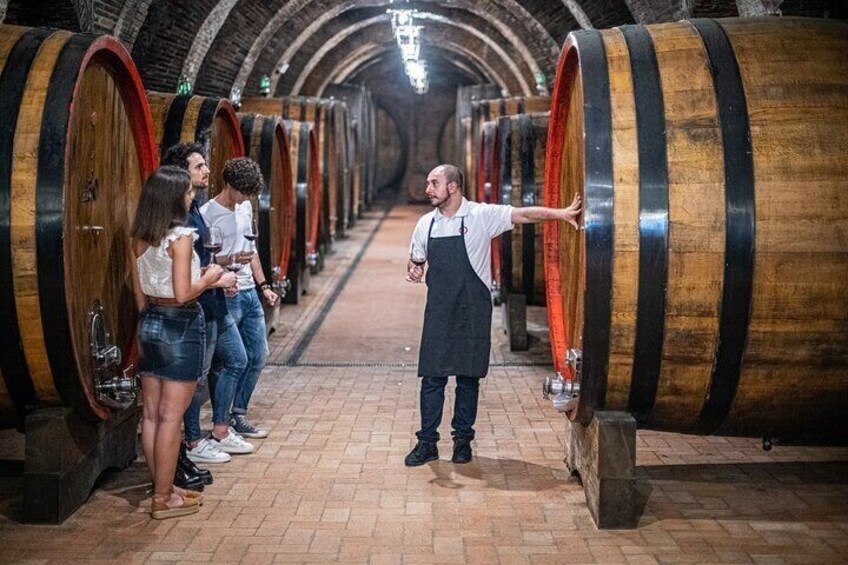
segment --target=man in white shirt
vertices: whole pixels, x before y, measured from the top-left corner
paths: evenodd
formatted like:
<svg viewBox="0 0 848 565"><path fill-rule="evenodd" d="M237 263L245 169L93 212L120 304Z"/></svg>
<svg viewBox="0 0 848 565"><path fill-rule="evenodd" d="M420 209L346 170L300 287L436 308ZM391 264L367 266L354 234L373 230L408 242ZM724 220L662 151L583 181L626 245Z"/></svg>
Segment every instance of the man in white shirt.
<svg viewBox="0 0 848 565"><path fill-rule="evenodd" d="M247 438L267 438L268 431L257 428L247 420L246 416L250 400L268 355L267 335L263 309L260 300L260 296L273 306L279 298L266 280L255 246L256 235L253 220L253 211L250 199L264 188L264 181L258 165L249 158L241 157L227 161L222 172L224 187L220 193L201 207L200 212L210 229L217 227L222 235L222 251L216 255L218 262L236 272L238 292L233 296L226 296L228 312L235 321L243 342L248 361L247 366L229 398L214 399L213 404L220 402L226 408L231 401L230 431ZM227 436L217 437L213 429L212 443L227 444Z"/></svg>
<svg viewBox="0 0 848 565"><path fill-rule="evenodd" d="M571 205L562 209L485 204L470 202L462 196L463 175L456 166L444 164L433 169L427 177L426 195L435 209L420 219L413 234L407 271L407 282L422 283L425 263L428 267L426 279L428 290L419 359L421 429L416 434L419 441L405 459L406 466L417 466L438 458L438 427L441 422L447 377L456 376L456 400L452 423L454 446L452 463L467 463L471 460L479 390L479 379L485 377L488 371L492 309L491 292L491 239L519 224L550 220L568 221L576 228L582 204L580 196L576 195Z"/></svg>

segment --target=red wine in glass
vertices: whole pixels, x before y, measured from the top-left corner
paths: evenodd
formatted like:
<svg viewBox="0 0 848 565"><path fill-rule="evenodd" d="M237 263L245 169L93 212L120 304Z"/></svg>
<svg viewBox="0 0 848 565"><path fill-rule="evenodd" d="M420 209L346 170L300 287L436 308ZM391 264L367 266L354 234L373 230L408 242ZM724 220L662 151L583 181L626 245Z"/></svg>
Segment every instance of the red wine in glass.
<svg viewBox="0 0 848 565"><path fill-rule="evenodd" d="M216 254L222 250L222 233L220 227L216 226L212 226L209 230L207 236L204 241L204 248L208 250L211 254L211 262L216 264Z"/></svg>
<svg viewBox="0 0 848 565"><path fill-rule="evenodd" d="M252 250L255 251L254 243L258 237L258 227L255 217L249 226L246 226L243 234L244 238L250 242Z"/></svg>
<svg viewBox="0 0 848 565"><path fill-rule="evenodd" d="M219 243L212 243L206 240L204 247L213 257L222 250L222 245Z"/></svg>

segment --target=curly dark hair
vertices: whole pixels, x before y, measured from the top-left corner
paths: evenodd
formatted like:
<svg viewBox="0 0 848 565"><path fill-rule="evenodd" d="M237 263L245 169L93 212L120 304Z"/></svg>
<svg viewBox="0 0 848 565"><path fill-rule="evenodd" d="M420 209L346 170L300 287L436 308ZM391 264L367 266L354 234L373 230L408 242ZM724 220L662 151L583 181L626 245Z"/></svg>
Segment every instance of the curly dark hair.
<svg viewBox="0 0 848 565"><path fill-rule="evenodd" d="M225 165L222 172L223 181L234 189L248 197L259 194L264 188L264 180L259 165L254 161L247 157L239 157L228 160Z"/></svg>
<svg viewBox="0 0 848 565"><path fill-rule="evenodd" d="M197 153L206 159L206 151L204 145L196 142L191 142L187 143L179 143L168 148L161 160L161 165L168 165L177 166L187 170L189 169L188 157L193 153Z"/></svg>

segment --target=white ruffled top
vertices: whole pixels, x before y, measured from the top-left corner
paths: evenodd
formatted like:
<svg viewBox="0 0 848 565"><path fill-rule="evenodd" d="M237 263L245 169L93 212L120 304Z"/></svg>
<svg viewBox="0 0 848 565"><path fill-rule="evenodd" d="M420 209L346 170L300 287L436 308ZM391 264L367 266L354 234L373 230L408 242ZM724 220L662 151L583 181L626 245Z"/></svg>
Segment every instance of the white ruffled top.
<svg viewBox="0 0 848 565"><path fill-rule="evenodd" d="M175 298L172 277L172 268L173 260L167 251L171 243L184 236L191 236L193 242L199 237L195 228L183 227L174 227L166 235L158 246L150 246L142 255L137 258L137 266L141 290L145 295L157 298ZM192 283L201 277L200 261L199 257L192 247L191 274Z"/></svg>

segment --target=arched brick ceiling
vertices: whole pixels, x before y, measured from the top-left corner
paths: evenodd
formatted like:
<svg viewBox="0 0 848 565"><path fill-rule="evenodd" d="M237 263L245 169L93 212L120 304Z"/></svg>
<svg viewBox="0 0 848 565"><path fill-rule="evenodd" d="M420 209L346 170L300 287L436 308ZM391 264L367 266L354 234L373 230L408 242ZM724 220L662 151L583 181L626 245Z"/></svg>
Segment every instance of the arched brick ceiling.
<svg viewBox="0 0 848 565"><path fill-rule="evenodd" d="M516 3L502 2L473 2L452 0L446 1L418 2L398 5L408 6L447 17L460 17L497 30L497 34L504 38L504 44L514 46L516 58L522 58L534 66L544 66L536 62L555 60L561 44L553 40L542 25L537 22ZM282 61L288 62L308 38L323 33L323 28L337 18L341 18L353 10L366 17L364 9L371 7L381 14L390 5L388 0L359 0L338 3L309 19L308 24L295 33L290 25L280 25L279 21L269 23L254 43L234 82L238 86L243 86L249 75L252 79L262 74L270 74L270 70L278 67ZM276 24L277 29L273 38L265 37ZM563 8L559 4L557 11L562 12ZM499 4L508 4L505 9ZM552 65L550 69L541 69L548 72L552 70Z"/></svg>
<svg viewBox="0 0 848 565"><path fill-rule="evenodd" d="M340 10L347 11L369 6L385 11L390 0L348 0L344 2L325 0L240 0L229 10L220 8L220 4L231 4L233 0L196 0L186 3L175 0L153 0L147 11L147 17L137 35L133 53L150 88L173 89L182 70L194 70L197 74L195 88L198 93L226 95L239 76L250 76L251 72L263 74L274 68L287 46L296 41L304 42L301 34L328 12ZM552 36L548 22L535 19L537 12L542 20L554 14L559 25L567 21L565 32L579 27L561 0L422 0L405 4L423 11L462 12L496 30L499 44L517 60L551 74L561 42ZM200 33L204 21L211 30L221 26L212 40ZM217 13L226 14L223 22L210 21L209 15ZM312 29L312 35L320 35L324 29ZM133 36L129 29L125 36Z"/></svg>
<svg viewBox="0 0 848 565"><path fill-rule="evenodd" d="M386 48L381 48L380 53L376 50L369 54L369 58L362 61L352 69L342 69L328 77L328 82L342 82L349 81L380 89L388 88L391 83L408 83L408 79L401 71L398 53L392 49ZM433 72L432 86L449 85L455 86L488 83L490 79L478 71L471 62L464 55L446 50L428 52L429 59L428 63ZM319 91L317 96L321 96L323 91Z"/></svg>
<svg viewBox="0 0 848 565"><path fill-rule="evenodd" d="M220 0L194 0L187 2L164 0L154 0L148 8L147 16L137 36L132 52L133 58L142 73L145 87L152 90L173 91L176 87L183 64L188 56L190 48L199 32L201 26Z"/></svg>
<svg viewBox="0 0 848 565"><path fill-rule="evenodd" d="M351 22L350 13L364 20L386 10L391 0L45 0L32 4L19 0L0 0L12 22L22 6L47 5L56 8L40 12L52 26L66 27L62 16L70 5L76 10L76 28L93 21L97 31L112 31L133 46L133 56L149 89L174 90L181 71L197 75L196 91L202 94L227 95L231 86L244 84L248 94L261 74L273 75L280 62L307 64L316 47L305 58L299 53L317 41L329 40L338 33L339 22ZM646 23L684 17L712 17L738 14L742 5L746 14L763 10L764 0L417 0L406 3L396 0L394 6L406 6L450 18L481 31L500 45L525 75L534 75L537 67L550 78L561 45L570 31L587 26L605 28L639 21ZM777 0L784 14L845 18L846 3L842 0ZM24 17L23 25L38 24ZM484 56L490 65L495 66L488 53ZM474 40L470 33L462 42Z"/></svg>
<svg viewBox="0 0 848 565"><path fill-rule="evenodd" d="M390 61L394 64L393 84L381 84L377 88L395 88L397 84L406 87L408 80L402 70L402 64L395 45L367 43L350 50L339 51L337 55L327 59L323 70L319 73L312 73L300 94L320 96L328 84L335 82L344 82L351 79L359 69L370 64L375 59ZM481 73L483 80L479 82L496 84L507 93L511 84L502 77L500 73L478 55L464 47L448 42L443 42L436 45L429 45L425 42L422 48L428 61L433 60L449 62L465 59L465 65L475 69L482 67ZM430 73L435 81L442 82L439 67L430 66ZM463 67L449 68L444 63L440 66L450 74L459 73ZM281 91L276 94L282 95L287 91Z"/></svg>
<svg viewBox="0 0 848 565"><path fill-rule="evenodd" d="M422 40L432 42L430 36L434 33L440 38L440 30L445 27L453 29L454 34L470 34L473 38L457 39L453 45L461 50L467 48L489 60L505 66L508 70L508 74L517 84L519 88L518 93L525 95L533 94L530 86L533 82L533 70L525 66L521 68L496 40L474 26L445 16L432 14L422 22L425 27ZM379 42L396 48L394 39L392 35L389 15L384 13L345 26L328 39L321 39L320 46L302 68L295 68L287 72L288 77L295 77L291 88L286 90L296 95L300 93L309 75L315 72L325 75L323 59L342 42L352 46L370 42ZM276 91L276 83L272 80L272 90ZM483 68L483 63L478 59L478 68ZM490 80L494 80L494 76L490 75Z"/></svg>
<svg viewBox="0 0 848 565"><path fill-rule="evenodd" d="M314 65L316 55L333 47L339 41L354 33L369 34L368 26L380 22L384 26L389 26L389 16L382 7L344 12L315 29L320 29L320 34L308 35L305 30L294 43L289 45L273 66L267 67L256 65L245 90L249 92L254 88L262 74L268 74L271 78L272 91L276 91L278 81L283 77L272 70L278 68L283 61L290 64L289 73L302 73L302 69L291 67L292 55L300 51L316 51L307 65ZM513 68L513 75L523 75L522 83L533 84L535 74L542 70L520 41L514 42L499 33L498 29L489 21L481 19L466 11L437 9L426 11L421 22L426 36L428 21L452 25L482 40L488 47L491 55L507 61ZM552 64L550 69L545 69L553 73ZM298 90L295 85L294 92Z"/></svg>
<svg viewBox="0 0 848 565"><path fill-rule="evenodd" d="M358 66L349 74L340 74L334 77L334 83L345 80L364 85L370 89L377 102L386 96L401 91L396 85L409 83L406 78L398 67L399 63L396 53L388 51L379 56L374 57L364 64ZM431 83L431 90L437 90L446 86L478 84L485 81L459 69L468 63L461 58L463 56L444 50L437 53L431 53L431 65L434 69L434 77ZM413 100L418 96L410 90L407 96Z"/></svg>

